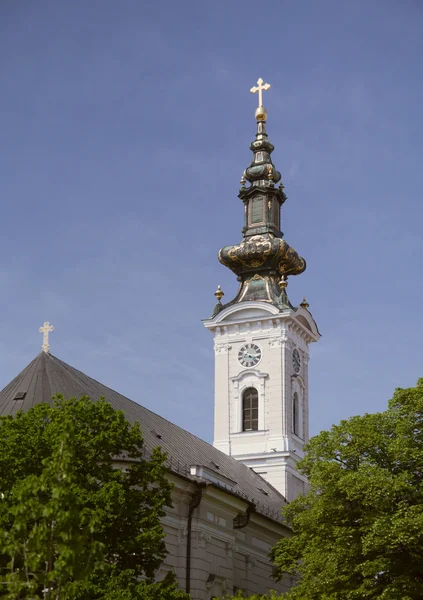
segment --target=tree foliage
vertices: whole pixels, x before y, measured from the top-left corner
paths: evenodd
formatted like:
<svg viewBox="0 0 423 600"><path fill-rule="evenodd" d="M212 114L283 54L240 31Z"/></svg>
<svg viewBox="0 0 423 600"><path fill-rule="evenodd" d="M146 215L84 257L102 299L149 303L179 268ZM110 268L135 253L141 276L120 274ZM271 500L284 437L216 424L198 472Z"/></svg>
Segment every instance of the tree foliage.
<svg viewBox="0 0 423 600"><path fill-rule="evenodd" d="M423 380L419 380L416 388L397 389L385 412L354 417L313 438L308 445L305 459L301 463L300 468L310 481L310 489L306 496L297 498L284 509L284 515L293 532L293 537L281 539L273 551L277 577L281 579L287 575L299 577L298 584L286 595L288 599L315 600L415 600L423 598Z"/></svg>
<svg viewBox="0 0 423 600"><path fill-rule="evenodd" d="M177 590L174 580L169 576L163 583L154 583L154 576L165 556L164 534L160 520L164 515L164 506L171 506L171 486L167 479L164 464L165 457L158 448L146 459L140 427L127 422L122 411L116 411L105 401L92 402L87 398L65 400L58 396L54 408L46 404L37 405L28 412L0 418L0 597L9 599L78 600L133 600L184 599L189 597ZM116 468L116 458L125 456L125 468Z"/></svg>
<svg viewBox="0 0 423 600"><path fill-rule="evenodd" d="M281 600L282 596L278 595L276 591L272 591L264 595L256 594L246 597L242 592L238 592L236 596L226 596L223 600Z"/></svg>

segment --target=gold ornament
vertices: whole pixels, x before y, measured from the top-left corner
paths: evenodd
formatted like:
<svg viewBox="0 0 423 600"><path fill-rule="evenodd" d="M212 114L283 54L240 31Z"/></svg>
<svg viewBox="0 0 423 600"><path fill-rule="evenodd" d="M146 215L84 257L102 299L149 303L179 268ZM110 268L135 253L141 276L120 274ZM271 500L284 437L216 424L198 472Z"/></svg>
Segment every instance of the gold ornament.
<svg viewBox="0 0 423 600"><path fill-rule="evenodd" d="M257 79L257 86L251 87L250 92L254 93L258 92L258 107L255 112L255 116L257 121L266 121L267 117L267 112L263 105L263 96L262 98L263 91L270 89L270 84L264 82L262 78Z"/></svg>
<svg viewBox="0 0 423 600"><path fill-rule="evenodd" d="M303 300L300 305L302 308L307 309L309 308L309 304L304 296Z"/></svg>
<svg viewBox="0 0 423 600"><path fill-rule="evenodd" d="M218 287L214 294L218 301L220 302L221 298L224 296L224 292L221 290L221 286L219 284Z"/></svg>
<svg viewBox="0 0 423 600"><path fill-rule="evenodd" d="M285 290L288 284L288 283L284 275L282 275L281 279L278 283L279 286L281 290Z"/></svg>

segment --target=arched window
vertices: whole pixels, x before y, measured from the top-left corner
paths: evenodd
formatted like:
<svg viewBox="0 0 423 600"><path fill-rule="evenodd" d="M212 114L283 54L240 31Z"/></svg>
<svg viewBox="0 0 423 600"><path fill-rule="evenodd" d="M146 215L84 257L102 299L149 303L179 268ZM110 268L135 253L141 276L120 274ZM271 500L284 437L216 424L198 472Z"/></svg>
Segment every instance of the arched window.
<svg viewBox="0 0 423 600"><path fill-rule="evenodd" d="M297 435L299 435L299 401L298 394L296 391L293 396L292 408L293 428L293 433Z"/></svg>
<svg viewBox="0 0 423 600"><path fill-rule="evenodd" d="M258 393L255 388L249 387L243 392L242 401L243 418L243 422L242 431L252 431L258 430Z"/></svg>

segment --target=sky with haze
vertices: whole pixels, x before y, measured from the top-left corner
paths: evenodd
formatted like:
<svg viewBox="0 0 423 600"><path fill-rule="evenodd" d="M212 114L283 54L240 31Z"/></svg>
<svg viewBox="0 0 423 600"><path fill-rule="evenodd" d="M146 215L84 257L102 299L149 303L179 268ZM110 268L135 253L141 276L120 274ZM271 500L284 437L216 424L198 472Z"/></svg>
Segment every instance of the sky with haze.
<svg viewBox="0 0 423 600"><path fill-rule="evenodd" d="M211 315L218 283L230 301L238 289L235 276L217 261L218 248L241 241L242 203L237 197L241 175L252 159L248 146L254 137L256 97L248 92L260 76L273 87L264 95L275 166L281 171L288 199L281 214L286 241L308 260L306 273L289 280L288 294L294 305L306 296L323 338L312 346L309 373L312 435L351 415L384 410L394 388L412 386L423 373L423 321L420 313L423 294L422 180L423 132L423 3L419 0L303 0L233 1L58 0L2 0L0 4L0 196L2 213L0 243L0 388L4 387L41 349L42 337L38 330L45 320L52 321L51 350L54 355L208 441L213 441L213 340L200 321Z"/></svg>

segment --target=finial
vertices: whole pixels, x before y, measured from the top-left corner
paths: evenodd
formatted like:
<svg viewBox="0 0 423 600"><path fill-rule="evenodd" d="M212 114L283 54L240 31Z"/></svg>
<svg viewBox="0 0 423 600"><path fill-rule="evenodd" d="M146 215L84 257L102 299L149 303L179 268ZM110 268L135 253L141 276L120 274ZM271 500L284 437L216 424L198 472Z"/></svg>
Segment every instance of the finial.
<svg viewBox="0 0 423 600"><path fill-rule="evenodd" d="M221 302L221 298L224 296L224 292L221 289L220 284L214 294L217 299L217 302L215 306L213 311L212 318L214 318L223 308L223 306Z"/></svg>
<svg viewBox="0 0 423 600"><path fill-rule="evenodd" d="M39 328L39 332L44 334L43 335L43 339L42 350L47 353L49 353L49 332L53 331L54 327L48 322L44 322L43 326Z"/></svg>
<svg viewBox="0 0 423 600"><path fill-rule="evenodd" d="M307 309L309 308L309 304L306 299L306 297L303 297L303 300L300 305L302 308Z"/></svg>
<svg viewBox="0 0 423 600"><path fill-rule="evenodd" d="M278 283L279 286L282 291L284 291L287 287L288 283L286 279L285 275L282 275L281 279Z"/></svg>
<svg viewBox="0 0 423 600"><path fill-rule="evenodd" d="M244 187L245 187L246 180L245 177L245 171L244 171L240 181L241 186Z"/></svg>
<svg viewBox="0 0 423 600"><path fill-rule="evenodd" d="M271 87L270 84L264 82L262 78L257 79L257 86L253 86L250 90L250 92L254 93L258 92L258 107L255 112L255 116L257 121L266 121L267 116L267 112L263 105L263 100L262 95L264 90L268 90Z"/></svg>
<svg viewBox="0 0 423 600"><path fill-rule="evenodd" d="M220 302L222 297L224 296L224 292L221 290L221 286L219 284L218 287L214 294L218 301L219 302Z"/></svg>

